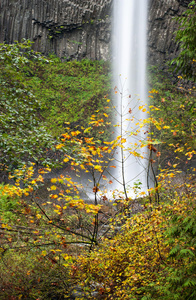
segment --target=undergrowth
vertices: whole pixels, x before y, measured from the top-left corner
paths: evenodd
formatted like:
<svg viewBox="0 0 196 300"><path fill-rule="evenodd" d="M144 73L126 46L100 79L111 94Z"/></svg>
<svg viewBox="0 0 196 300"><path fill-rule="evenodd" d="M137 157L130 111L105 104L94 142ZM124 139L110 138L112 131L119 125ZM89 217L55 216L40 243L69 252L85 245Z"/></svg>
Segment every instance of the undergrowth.
<svg viewBox="0 0 196 300"><path fill-rule="evenodd" d="M33 93L41 103L40 119L43 118L50 129L54 136L58 136L59 134L63 133L65 122L70 122L74 128L77 124L85 126L90 119L91 114L97 110L104 111L104 96L107 97L110 90L110 68L109 63L102 61L91 61L89 60L62 62L57 57L50 55L50 63L47 64L42 62L32 63L24 70L26 83L32 90Z"/></svg>

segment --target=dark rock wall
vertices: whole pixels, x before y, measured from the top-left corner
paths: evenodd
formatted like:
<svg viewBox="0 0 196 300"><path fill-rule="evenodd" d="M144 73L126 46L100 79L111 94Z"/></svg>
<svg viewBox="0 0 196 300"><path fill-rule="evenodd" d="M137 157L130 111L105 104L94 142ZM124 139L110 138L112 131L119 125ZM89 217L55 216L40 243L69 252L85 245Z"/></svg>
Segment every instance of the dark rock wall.
<svg viewBox="0 0 196 300"><path fill-rule="evenodd" d="M178 22L176 19L176 17L180 16L187 7L192 0L150 0L149 7L148 30L148 59L149 63L158 65L166 61L175 57L179 52L179 48L175 41L175 37L174 33L178 28Z"/></svg>
<svg viewBox="0 0 196 300"><path fill-rule="evenodd" d="M21 41L22 38L28 38L34 41L34 49L45 54L53 52L62 58L70 59L74 58L79 59L86 57L92 59L110 59L111 35L111 22L112 8L114 0L37 0L0 0L0 42L12 43L16 40ZM150 63L158 64L178 54L178 47L174 41L173 34L177 27L177 22L174 17L180 15L191 0L149 0L149 7L148 42L148 54Z"/></svg>
<svg viewBox="0 0 196 300"><path fill-rule="evenodd" d="M28 38L35 42L33 48L46 54L53 52L60 57L73 58L79 59L86 57L93 59L109 59L109 50L110 34L111 30L110 21L108 16L111 15L111 0L96 0L92 1L78 0L0 0L0 42L13 43L15 39L21 41L22 38Z"/></svg>

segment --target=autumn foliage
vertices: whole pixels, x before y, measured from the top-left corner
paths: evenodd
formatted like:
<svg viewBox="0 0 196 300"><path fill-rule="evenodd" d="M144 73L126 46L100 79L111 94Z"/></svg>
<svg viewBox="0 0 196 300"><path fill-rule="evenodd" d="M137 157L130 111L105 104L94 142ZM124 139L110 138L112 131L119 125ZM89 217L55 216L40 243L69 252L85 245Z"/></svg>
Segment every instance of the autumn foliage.
<svg viewBox="0 0 196 300"><path fill-rule="evenodd" d="M150 98L156 100L161 97L161 102L157 106L155 101L148 111L146 106L142 104L138 106L139 110L149 116L137 121L136 130L128 133L129 136L135 136L139 140L131 147L127 147L127 139L121 132L115 139L110 132L113 127L110 121L110 114L114 105L107 95L104 99L104 111L95 110L84 126L78 124L74 126L68 122L64 122L64 131L56 142L55 150L59 158L59 164L69 172L61 172L56 176L52 176L51 168L46 165L38 167L34 161L23 162L20 168L13 168L9 174L10 183L0 185L0 289L1 300L32 299L69 299L70 297L78 299L125 299L140 300L160 299L169 300L173 299L192 300L196 299L196 202L195 169L192 162L196 156L193 139L195 132L194 108L192 104L192 99L187 96L185 102L180 108L184 113L190 107L189 120L190 126L186 132L181 121L181 114L176 105L176 119L163 110L167 101L160 94L158 90L152 89L149 94ZM122 180L123 191L115 190L108 195L107 191L116 179L111 177L111 170L116 169L115 152L121 152L121 165L123 170L124 156L126 152L140 160L146 160L146 175L153 177L154 187L149 185L147 191L142 191L140 182L135 182L131 188L138 198L129 196L127 182ZM126 113L134 120L134 108L131 101ZM85 183L90 189L90 193L85 191ZM119 91L115 87L115 96ZM142 131L144 138L139 138Z"/></svg>
<svg viewBox="0 0 196 300"><path fill-rule="evenodd" d="M172 299L195 299L195 288L196 282L195 271L196 263L195 256L196 252L195 245L195 226L196 214L194 197L195 193L190 193L188 198L186 194L176 197L168 203L163 203L154 208L150 205L145 205L145 212L135 216L130 219L125 217L121 232L111 239L105 239L103 243L98 249L87 256L85 255L81 256L78 262L78 275L86 292L85 296L91 299ZM93 297L95 290L97 295Z"/></svg>
<svg viewBox="0 0 196 300"><path fill-rule="evenodd" d="M176 164L168 166L168 168L160 170L156 177L155 188L148 189L148 195L140 199L141 208L138 213L132 215L131 210L135 200L121 195L120 204L116 207L116 202L111 203L99 186L102 179L109 184L105 171L111 167L115 167L113 154L117 146L124 147L122 141L118 136L115 141L104 142L91 136L91 132L95 126L103 133L108 116L105 112L101 120L98 112L92 116L89 127L73 129L67 124L66 133L62 134L60 143L56 144L56 149L62 152L64 163L69 165L79 178L82 171L92 177L92 192L94 196L94 203L86 203L79 193L83 187L75 180L68 176L61 175L52 179L48 187L49 199L38 199L36 192L43 186L44 176L51 171L49 167L39 169L38 176L34 176L34 165L24 166L19 170L15 170L10 179L15 178L15 186L7 185L1 185L1 196L5 204L9 206L10 199L16 199L15 204L11 208L11 215L2 214L1 219L1 261L10 266L9 273L2 264L2 274L8 273L1 282L4 299L38 299L40 293L42 299L56 297L65 298L74 293L80 286L80 299L184 299L195 299L195 287L196 283L195 272L196 263L195 258L196 253L195 242L195 201L194 170L186 177L180 177L181 173ZM146 144L149 152L149 163L152 169L156 171L155 162L160 159L159 141L151 135L142 145ZM151 117L143 122L160 130L164 130L165 124ZM194 149L184 154L191 160L194 155ZM65 150L72 147L72 156ZM18 281L17 277L20 272L23 278ZM16 264L10 265L12 259L16 260ZM45 270L41 274L40 263ZM144 195L140 192L138 198ZM24 267L24 260L28 262ZM46 271L49 277L45 277Z"/></svg>

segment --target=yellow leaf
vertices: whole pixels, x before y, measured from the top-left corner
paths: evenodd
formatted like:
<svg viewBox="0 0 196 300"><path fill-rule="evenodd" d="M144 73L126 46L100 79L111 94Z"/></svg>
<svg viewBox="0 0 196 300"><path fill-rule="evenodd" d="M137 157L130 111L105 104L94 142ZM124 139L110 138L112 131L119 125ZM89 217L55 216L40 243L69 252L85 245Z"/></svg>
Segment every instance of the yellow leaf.
<svg viewBox="0 0 196 300"><path fill-rule="evenodd" d="M94 169L100 172L102 172L103 171L101 166L100 165L96 165L95 164Z"/></svg>
<svg viewBox="0 0 196 300"><path fill-rule="evenodd" d="M52 190L56 190L57 189L56 186L54 186L54 185L49 188Z"/></svg>
<svg viewBox="0 0 196 300"><path fill-rule="evenodd" d="M65 253L62 253L61 255L65 260L69 259L69 255Z"/></svg>
<svg viewBox="0 0 196 300"><path fill-rule="evenodd" d="M51 181L51 183L56 183L57 181L57 179L56 178L52 178Z"/></svg>
<svg viewBox="0 0 196 300"><path fill-rule="evenodd" d="M49 196L53 199L59 198L58 197L58 195L54 194L53 194ZM48 201L47 203L49 203Z"/></svg>
<svg viewBox="0 0 196 300"><path fill-rule="evenodd" d="M123 138L122 140L121 138L121 144L125 143L126 141L127 140Z"/></svg>
<svg viewBox="0 0 196 300"><path fill-rule="evenodd" d="M89 132L91 129L91 127L89 127L85 129L84 132L85 133Z"/></svg>
<svg viewBox="0 0 196 300"><path fill-rule="evenodd" d="M81 132L77 130L78 131L73 131L71 132L72 136L77 136L80 132L81 134Z"/></svg>
<svg viewBox="0 0 196 300"><path fill-rule="evenodd" d="M159 93L157 90L153 89L150 91L148 92L151 93L155 93L155 94Z"/></svg>
<svg viewBox="0 0 196 300"><path fill-rule="evenodd" d="M43 255L41 256L46 256L47 254L46 250L43 250L41 254Z"/></svg>
<svg viewBox="0 0 196 300"><path fill-rule="evenodd" d="M67 162L69 161L69 158L66 158L62 161Z"/></svg>
<svg viewBox="0 0 196 300"><path fill-rule="evenodd" d="M65 144L60 144L56 146L56 148L57 150L62 148L64 145Z"/></svg>

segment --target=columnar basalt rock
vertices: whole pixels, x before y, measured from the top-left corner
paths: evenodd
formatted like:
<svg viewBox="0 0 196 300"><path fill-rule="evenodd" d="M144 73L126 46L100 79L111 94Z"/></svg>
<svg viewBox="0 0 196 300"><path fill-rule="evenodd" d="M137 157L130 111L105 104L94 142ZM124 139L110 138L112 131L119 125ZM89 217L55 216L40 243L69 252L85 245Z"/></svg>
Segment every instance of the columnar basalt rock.
<svg viewBox="0 0 196 300"><path fill-rule="evenodd" d="M0 5L0 42L14 43L15 39L21 41L22 38L31 39L34 43L34 49L45 54L53 52L60 57L69 59L73 58L80 59L86 57L92 59L109 59L109 45L111 33L111 28L110 21L108 16L111 15L111 0L97 0L93 1L77 0L1 0Z"/></svg>
<svg viewBox="0 0 196 300"><path fill-rule="evenodd" d="M84 58L95 59L102 59L107 60L111 58L111 31L112 7L115 0L0 0L0 42L12 43L16 40L20 41L24 38L34 41L34 49L45 54L54 53L60 57L66 59L80 59ZM180 15L191 0L150 0L149 7L148 50L149 63L160 64L165 60L178 54L178 47L174 40L173 34L177 27L177 22L174 17Z"/></svg>
<svg viewBox="0 0 196 300"><path fill-rule="evenodd" d="M178 28L178 22L176 19L176 17L180 16L187 7L191 0L150 0L148 29L148 59L149 63L158 65L163 63L163 62L173 58L179 53L179 47L175 41L175 32Z"/></svg>

